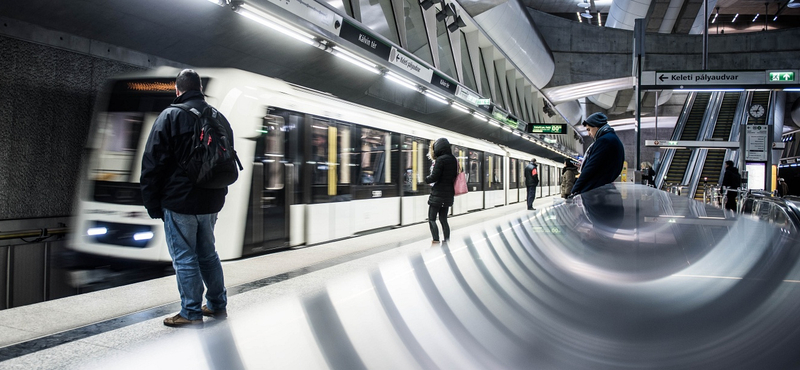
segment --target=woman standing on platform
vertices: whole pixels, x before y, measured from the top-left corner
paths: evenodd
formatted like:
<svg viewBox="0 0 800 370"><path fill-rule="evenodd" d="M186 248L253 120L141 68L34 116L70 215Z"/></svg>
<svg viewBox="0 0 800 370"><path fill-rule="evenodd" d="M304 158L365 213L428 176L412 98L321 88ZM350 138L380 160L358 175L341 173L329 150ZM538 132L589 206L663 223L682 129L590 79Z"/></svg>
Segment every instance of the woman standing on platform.
<svg viewBox="0 0 800 370"><path fill-rule="evenodd" d="M434 183L428 200L429 208L428 219L432 237L432 243L440 243L438 228L436 224L437 214L442 225L443 236L445 242L449 240L450 236L450 229L447 221L447 217L449 209L453 204L455 194L454 185L458 169L457 160L452 154L451 146L448 140L444 138L439 138L433 145L433 155L434 165L430 175L425 178L426 183Z"/></svg>

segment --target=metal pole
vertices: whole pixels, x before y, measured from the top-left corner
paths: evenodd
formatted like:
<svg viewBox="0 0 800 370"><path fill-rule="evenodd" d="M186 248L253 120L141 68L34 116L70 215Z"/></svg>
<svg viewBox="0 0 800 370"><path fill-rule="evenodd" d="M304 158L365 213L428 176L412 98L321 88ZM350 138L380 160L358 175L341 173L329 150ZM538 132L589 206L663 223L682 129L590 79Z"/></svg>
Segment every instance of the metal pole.
<svg viewBox="0 0 800 370"><path fill-rule="evenodd" d="M654 107L655 115L654 113L655 123L655 140L658 140L658 115L659 95L660 90L656 90L655 95L655 102Z"/></svg>
<svg viewBox="0 0 800 370"><path fill-rule="evenodd" d="M641 156L641 92L642 62L641 60L644 54L644 36L645 32L644 23L644 19L638 18L640 19L635 19L635 33L634 31L635 41L634 45L636 56L636 72L637 76L636 81L636 97L637 101L636 116L636 148L635 165L638 166Z"/></svg>
<svg viewBox="0 0 800 370"><path fill-rule="evenodd" d="M702 41L703 45L702 46L702 69L707 71L708 67L708 11L707 13L708 5L708 0L703 0L704 29Z"/></svg>

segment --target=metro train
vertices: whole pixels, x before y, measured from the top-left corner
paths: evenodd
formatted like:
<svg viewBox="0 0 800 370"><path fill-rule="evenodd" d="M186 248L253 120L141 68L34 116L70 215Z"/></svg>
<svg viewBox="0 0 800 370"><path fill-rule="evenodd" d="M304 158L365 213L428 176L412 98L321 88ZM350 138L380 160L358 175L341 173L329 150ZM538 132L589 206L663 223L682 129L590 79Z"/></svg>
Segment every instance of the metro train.
<svg viewBox="0 0 800 370"><path fill-rule="evenodd" d="M229 118L235 135L235 147L244 167L237 182L230 186L225 205L219 215L216 230L216 246L221 259L228 260L276 249L315 244L348 237L367 231L419 223L426 220L429 186L423 182L432 165L427 155L429 146L439 137L448 138L461 166L467 173L469 193L457 197L451 211L454 215L524 201L526 192L522 170L532 156L475 138L344 101L327 94L271 78L233 69L199 69L208 102ZM174 81L179 69L164 67L146 72L122 76L109 81L107 92L98 102L75 206L75 219L70 246L73 250L93 255L144 261L170 261L161 220L151 220L142 204L139 185L142 151L155 118L175 99ZM561 163L537 157L540 169L539 196L558 194Z"/></svg>

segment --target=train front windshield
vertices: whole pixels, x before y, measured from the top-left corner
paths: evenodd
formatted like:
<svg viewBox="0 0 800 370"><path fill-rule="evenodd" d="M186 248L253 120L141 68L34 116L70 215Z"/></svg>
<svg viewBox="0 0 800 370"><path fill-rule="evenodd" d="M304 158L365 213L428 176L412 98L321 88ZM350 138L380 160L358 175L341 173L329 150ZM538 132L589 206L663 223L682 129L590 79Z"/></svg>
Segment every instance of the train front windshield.
<svg viewBox="0 0 800 370"><path fill-rule="evenodd" d="M149 80L116 81L113 85L106 112L98 115L98 130L92 146L94 150L93 158L88 176L94 185L93 198L97 202L133 205L142 205L139 183L142 153L154 121L162 110L169 106L175 98L174 79L153 79Z"/></svg>

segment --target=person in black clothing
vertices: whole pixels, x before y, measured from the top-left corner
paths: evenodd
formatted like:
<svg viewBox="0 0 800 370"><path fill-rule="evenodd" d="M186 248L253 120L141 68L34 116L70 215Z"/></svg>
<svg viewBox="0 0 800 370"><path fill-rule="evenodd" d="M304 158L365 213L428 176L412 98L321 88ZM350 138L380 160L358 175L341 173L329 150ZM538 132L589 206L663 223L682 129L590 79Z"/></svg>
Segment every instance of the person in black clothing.
<svg viewBox="0 0 800 370"><path fill-rule="evenodd" d="M641 162L641 178L643 184L653 186L656 173L649 162Z"/></svg>
<svg viewBox="0 0 800 370"><path fill-rule="evenodd" d="M227 298L222 266L215 248L214 229L218 213L224 204L228 188L210 189L198 187L179 164L187 158L195 144L193 140L198 119L194 114L177 107L167 107L155 120L144 150L141 169L140 184L143 203L152 219L163 219L166 241L176 274L182 309L178 314L162 321L167 327L203 326L203 316L226 317ZM180 72L176 79L176 95L173 104L185 104L201 112L209 105L205 102L200 76L193 70L187 69ZM230 138L234 137L229 122L219 113ZM207 289L206 295L207 305L202 305L204 285Z"/></svg>
<svg viewBox="0 0 800 370"><path fill-rule="evenodd" d="M624 146L615 132L607 122L607 117L600 111L589 116L583 123L589 134L594 140L587 150L581 168L581 173L572 189L571 197L605 185L614 182L621 173L624 161Z"/></svg>
<svg viewBox="0 0 800 370"><path fill-rule="evenodd" d="M788 185L785 181L784 178L778 178L778 183L777 190L776 188L779 197L783 197L787 195L788 195Z"/></svg>
<svg viewBox="0 0 800 370"><path fill-rule="evenodd" d="M524 169L525 180L525 184L527 189L527 210L534 210L533 205L536 195L536 188L539 182L537 163L536 159L532 158L528 165Z"/></svg>
<svg viewBox="0 0 800 370"><path fill-rule="evenodd" d="M428 217L433 243L440 243L438 228L436 224L437 214L442 225L444 241L448 241L450 237L450 230L447 218L449 208L453 205L455 193L454 186L454 182L457 176L458 168L457 161L452 153L451 146L448 140L444 138L439 138L433 145L433 152L432 156L435 161L430 175L425 178L425 182L429 184L434 182L428 202L429 206L429 212Z"/></svg>
<svg viewBox="0 0 800 370"><path fill-rule="evenodd" d="M741 177L736 167L734 167L734 161L729 160L724 163L726 167L721 186L729 188L726 194L726 198L725 209L736 210L737 196L737 192L732 190L738 189L741 185Z"/></svg>

